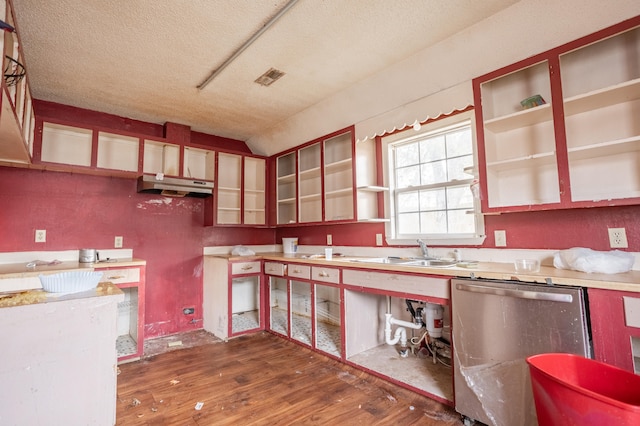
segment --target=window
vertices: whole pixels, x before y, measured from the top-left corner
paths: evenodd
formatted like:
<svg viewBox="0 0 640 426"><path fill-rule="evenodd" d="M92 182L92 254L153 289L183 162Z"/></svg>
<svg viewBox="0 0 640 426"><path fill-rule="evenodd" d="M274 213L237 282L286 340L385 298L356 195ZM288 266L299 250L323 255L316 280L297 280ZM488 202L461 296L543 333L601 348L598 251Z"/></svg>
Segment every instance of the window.
<svg viewBox="0 0 640 426"><path fill-rule="evenodd" d="M387 241L391 244L413 244L417 238L422 238L433 244L480 244L484 238L484 222L479 207L479 202L472 189L476 182L474 174L476 160L471 113L464 113L426 124L418 133L412 129L383 138L386 156L386 178L390 189L386 203L392 218L387 226Z"/></svg>

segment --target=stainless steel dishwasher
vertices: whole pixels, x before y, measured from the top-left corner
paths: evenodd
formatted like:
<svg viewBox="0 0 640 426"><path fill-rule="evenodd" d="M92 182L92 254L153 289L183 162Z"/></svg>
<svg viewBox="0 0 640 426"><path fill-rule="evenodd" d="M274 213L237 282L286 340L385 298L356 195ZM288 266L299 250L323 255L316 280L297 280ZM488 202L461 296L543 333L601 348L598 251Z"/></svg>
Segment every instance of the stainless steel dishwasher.
<svg viewBox="0 0 640 426"><path fill-rule="evenodd" d="M506 281L494 281L474 279L453 279L451 292L452 330L454 356L454 391L456 411L463 415L465 425L471 425L476 421L498 426L537 425L537 421L531 388L529 370L525 360L529 355L552 352L571 353L590 357L590 341L585 309L585 292L582 288Z"/></svg>

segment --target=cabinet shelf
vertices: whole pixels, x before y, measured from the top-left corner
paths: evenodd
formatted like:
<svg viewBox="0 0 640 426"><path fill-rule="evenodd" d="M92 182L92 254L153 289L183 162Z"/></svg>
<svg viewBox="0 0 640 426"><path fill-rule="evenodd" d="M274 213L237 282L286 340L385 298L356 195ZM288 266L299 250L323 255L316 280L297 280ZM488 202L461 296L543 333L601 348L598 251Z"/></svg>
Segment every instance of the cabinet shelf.
<svg viewBox="0 0 640 426"><path fill-rule="evenodd" d="M321 171L320 167L317 167L313 168L304 170L300 170L300 175L302 180L302 175L306 178L310 177L320 176L320 171Z"/></svg>
<svg viewBox="0 0 640 426"><path fill-rule="evenodd" d="M570 160L578 160L595 158L628 153L640 151L640 136L633 137L583 146L570 148L568 149Z"/></svg>
<svg viewBox="0 0 640 426"><path fill-rule="evenodd" d="M296 178L296 175L294 174L291 174L287 175L278 177L278 182L280 183L284 183L295 182Z"/></svg>
<svg viewBox="0 0 640 426"><path fill-rule="evenodd" d="M353 188L349 187L348 188L344 188L325 192L325 197L328 198L332 198L339 197L352 194L352 189Z"/></svg>
<svg viewBox="0 0 640 426"><path fill-rule="evenodd" d="M623 83L571 97L564 100L564 110L565 116L568 116L606 107L619 103L640 99L640 77Z"/></svg>
<svg viewBox="0 0 640 426"><path fill-rule="evenodd" d="M387 187L371 185L367 185L369 186L361 186L357 188L358 191L371 192L384 192L389 190L389 188Z"/></svg>
<svg viewBox="0 0 640 426"><path fill-rule="evenodd" d="M320 200L321 198L321 194L319 193L314 193L316 194L312 194L302 195L299 197L300 201L304 201L303 200L307 201L316 200Z"/></svg>
<svg viewBox="0 0 640 426"><path fill-rule="evenodd" d="M498 133L513 130L522 127L529 126L543 122L552 120L552 113L551 104L545 104L536 107L520 111L507 115L487 120L484 121L484 127L488 130Z"/></svg>
<svg viewBox="0 0 640 426"><path fill-rule="evenodd" d="M351 168L352 160L351 158L346 158L348 159L345 159L325 164L325 173L330 173L336 172L342 170L347 170Z"/></svg>
<svg viewBox="0 0 640 426"><path fill-rule="evenodd" d="M286 198L288 199L284 199L278 200L279 205L280 204L292 204L296 202L296 198Z"/></svg>
<svg viewBox="0 0 640 426"><path fill-rule="evenodd" d="M241 190L240 188L230 187L223 187L219 186L218 189L219 191L234 192L240 192Z"/></svg>
<svg viewBox="0 0 640 426"><path fill-rule="evenodd" d="M496 171L515 170L513 169L529 168L543 166L553 164L556 162L555 152L545 152L516 158L492 162L487 162L487 168Z"/></svg>

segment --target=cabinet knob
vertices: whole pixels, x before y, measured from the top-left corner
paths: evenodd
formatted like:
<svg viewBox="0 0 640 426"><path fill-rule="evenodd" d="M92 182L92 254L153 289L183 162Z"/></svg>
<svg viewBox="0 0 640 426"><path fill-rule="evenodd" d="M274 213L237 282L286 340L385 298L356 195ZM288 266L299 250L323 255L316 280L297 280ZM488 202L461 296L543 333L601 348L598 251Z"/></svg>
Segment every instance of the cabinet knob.
<svg viewBox="0 0 640 426"><path fill-rule="evenodd" d="M301 271L297 269L295 269L294 268L293 273L301 273Z"/></svg>
<svg viewBox="0 0 640 426"><path fill-rule="evenodd" d="M110 280L117 279L121 279L126 277L123 275L116 275L114 276L109 276L106 278Z"/></svg>
<svg viewBox="0 0 640 426"><path fill-rule="evenodd" d="M319 272L319 277L329 277L329 274L327 272L323 271Z"/></svg>
<svg viewBox="0 0 640 426"><path fill-rule="evenodd" d="M241 268L241 269L245 271L253 269L254 268L250 265L246 265Z"/></svg>

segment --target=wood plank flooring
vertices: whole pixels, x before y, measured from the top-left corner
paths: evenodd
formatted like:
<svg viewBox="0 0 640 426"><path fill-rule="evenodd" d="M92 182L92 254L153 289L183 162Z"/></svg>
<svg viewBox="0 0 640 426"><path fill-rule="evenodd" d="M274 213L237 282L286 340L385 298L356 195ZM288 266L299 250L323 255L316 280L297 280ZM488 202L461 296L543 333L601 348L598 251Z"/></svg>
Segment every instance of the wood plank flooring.
<svg viewBox="0 0 640 426"><path fill-rule="evenodd" d="M117 402L117 425L331 425L461 425L460 416L451 408L293 343L265 332L234 338L228 342L210 343L156 355L136 362L120 365ZM196 410L197 403L202 403L202 409Z"/></svg>

